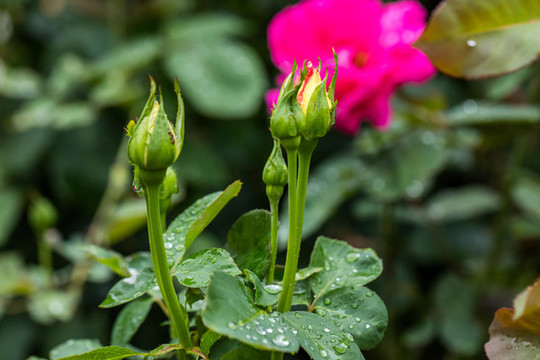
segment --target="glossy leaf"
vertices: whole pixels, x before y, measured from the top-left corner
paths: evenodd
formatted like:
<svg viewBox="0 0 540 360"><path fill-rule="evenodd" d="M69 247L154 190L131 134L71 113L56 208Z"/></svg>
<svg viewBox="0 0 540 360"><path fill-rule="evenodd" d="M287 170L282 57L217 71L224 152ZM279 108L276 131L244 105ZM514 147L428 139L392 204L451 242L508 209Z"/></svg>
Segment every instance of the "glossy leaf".
<svg viewBox="0 0 540 360"><path fill-rule="evenodd" d="M173 274L183 286L198 288L208 286L211 277L217 270L234 276L241 274L241 272L236 265L230 255L226 250L218 248L209 248L201 251L183 260L176 268Z"/></svg>
<svg viewBox="0 0 540 360"><path fill-rule="evenodd" d="M372 249L357 249L350 246L345 242L323 237L319 237L315 245L311 255L310 266L315 267L322 267L323 270L313 275L310 279L310 285L316 295L320 297L332 290L342 287L364 285L376 279L382 273L382 262Z"/></svg>
<svg viewBox="0 0 540 360"><path fill-rule="evenodd" d="M149 253L138 253L131 257L126 259L130 276L119 281L112 287L104 301L99 306L105 308L117 306L126 303L139 297L158 286L152 266L152 260Z"/></svg>
<svg viewBox="0 0 540 360"><path fill-rule="evenodd" d="M363 168L357 158L340 156L341 157L333 157L316 168L310 175L308 185L306 191L306 202L303 229L302 233L304 237L310 236L318 230L334 213L341 204L351 196L358 192L362 186L361 179ZM280 245L285 248L288 235L288 209L284 206L280 216L280 226L279 231ZM326 191L331 187L333 191Z"/></svg>
<svg viewBox="0 0 540 360"><path fill-rule="evenodd" d="M529 359L536 359L540 358L540 310L534 313L514 321L514 309L500 308L496 313L493 321L489 328L490 340L485 345L486 354L489 360Z"/></svg>
<svg viewBox="0 0 540 360"><path fill-rule="evenodd" d="M253 210L241 216L234 224L229 231L227 238L227 245L236 253L235 260L241 269L248 269L254 272L260 278L264 277L270 261L269 249L271 216L269 212L265 210Z"/></svg>
<svg viewBox="0 0 540 360"><path fill-rule="evenodd" d="M466 100L464 103L449 110L445 115L449 124L453 126L473 126L511 124L509 125L528 124L532 125L540 122L540 107L532 105L519 105L478 102L474 100Z"/></svg>
<svg viewBox="0 0 540 360"><path fill-rule="evenodd" d="M330 318L338 328L345 332L352 334L356 343L361 350L369 350L375 347L382 339L388 324L388 314L385 306L382 300L372 291L365 287L352 286L337 289L330 292L321 297L316 298L314 305L315 312L323 317Z"/></svg>
<svg viewBox="0 0 540 360"><path fill-rule="evenodd" d="M123 277L129 277L130 275L128 270L127 265L122 255L110 249L106 249L92 244L81 244L82 250L99 262L109 268L117 274Z"/></svg>
<svg viewBox="0 0 540 360"><path fill-rule="evenodd" d="M195 106L198 111L207 116L226 119L231 118L235 119L247 117L255 112L260 106L267 83L265 71L260 59L252 49L241 43L221 37L223 38L197 38L179 42L180 46L175 46L165 59L165 68L171 76L177 76L182 80L181 85L186 98Z"/></svg>
<svg viewBox="0 0 540 360"><path fill-rule="evenodd" d="M198 200L177 217L169 226L167 230L164 234L164 241L169 264L174 272L175 267L180 263L185 252L194 240L210 223L230 200L238 195L241 188L241 181L235 181L222 192L216 192L208 195Z"/></svg>
<svg viewBox="0 0 540 360"><path fill-rule="evenodd" d="M359 360L364 358L355 342L351 334L342 332L329 318L322 317L316 314L305 312L289 312L282 315L286 323L297 330L297 335L303 349L315 360Z"/></svg>
<svg viewBox="0 0 540 360"><path fill-rule="evenodd" d="M271 352L262 351L246 345L242 345L235 349L225 354L221 358L221 360L270 360Z"/></svg>
<svg viewBox="0 0 540 360"><path fill-rule="evenodd" d="M50 351L49 356L51 360L56 360L74 355L79 354L93 350L102 347L101 343L97 340L83 339L71 339L55 347Z"/></svg>
<svg viewBox="0 0 540 360"><path fill-rule="evenodd" d="M213 274L207 293L206 306L201 313L204 324L211 330L250 345L259 349L274 350L286 352L296 352L300 346L292 328L284 323L281 314L277 313L268 314L254 305L248 290L239 280L230 275L220 272Z"/></svg>
<svg viewBox="0 0 540 360"><path fill-rule="evenodd" d="M453 275L448 275L440 280L435 289L435 294L434 303L438 313L440 314L438 330L443 344L454 352L465 355L471 355L477 352L478 347L481 345L483 331L482 327L475 316L475 297L474 288L467 282L463 279Z"/></svg>
<svg viewBox="0 0 540 360"><path fill-rule="evenodd" d="M170 352L181 348L180 344L164 344L148 353L137 352L127 348L116 346L109 346L97 348L88 352L75 354L65 357L63 357L59 360L121 360L133 356L156 357L164 355Z"/></svg>
<svg viewBox="0 0 540 360"><path fill-rule="evenodd" d="M501 199L499 195L488 188L477 186L468 186L466 187L444 190L430 198L426 205L424 217L432 220L445 222L452 221L466 220L475 217L496 211L499 207L501 203Z"/></svg>
<svg viewBox="0 0 540 360"><path fill-rule="evenodd" d="M450 75L472 79L501 74L516 70L535 60L540 52L540 39L537 35L540 31L540 3L536 0L509 1L505 0L475 1L465 0L448 0L441 3L432 16L425 31L416 44L440 70Z"/></svg>
<svg viewBox="0 0 540 360"><path fill-rule="evenodd" d="M128 344L131 339L146 318L150 310L153 303L153 299L148 297L146 298L141 298L131 302L125 306L117 316L113 325L111 339L112 345L123 345Z"/></svg>
<svg viewBox="0 0 540 360"><path fill-rule="evenodd" d="M203 354L208 355L212 346L221 338L221 334L219 334L211 330L207 330L202 336L200 342L200 347Z"/></svg>
<svg viewBox="0 0 540 360"><path fill-rule="evenodd" d="M249 280L253 283L255 295L254 302L256 305L263 306L269 306L274 305L278 302L282 289L282 285L272 284L264 285L261 281L257 276L257 275L248 269L245 269L244 272Z"/></svg>

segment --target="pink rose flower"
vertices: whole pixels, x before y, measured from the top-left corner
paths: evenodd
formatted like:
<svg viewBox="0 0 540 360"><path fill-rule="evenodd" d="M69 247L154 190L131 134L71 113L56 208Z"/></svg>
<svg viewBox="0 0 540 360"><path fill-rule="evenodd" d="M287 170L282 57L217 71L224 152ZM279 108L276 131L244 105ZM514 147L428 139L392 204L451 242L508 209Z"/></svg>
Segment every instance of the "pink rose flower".
<svg viewBox="0 0 540 360"><path fill-rule="evenodd" d="M294 60L301 64L306 60L317 63L320 58L324 68L328 68L329 76L333 75L333 48L337 52L339 59L339 70L335 93L338 104L336 112L336 128L351 135L358 131L361 121L368 119L379 129L389 128L391 116L390 98L396 87L406 82L424 82L435 73L435 69L421 51L411 46L413 42L419 38L425 28L426 11L418 2L404 0L392 3L384 4L379 0L304 0L296 5L287 7L273 18L268 28L268 42L272 60L282 73L277 79L280 84L291 69ZM272 107L280 90L273 89L266 94L266 101Z"/></svg>

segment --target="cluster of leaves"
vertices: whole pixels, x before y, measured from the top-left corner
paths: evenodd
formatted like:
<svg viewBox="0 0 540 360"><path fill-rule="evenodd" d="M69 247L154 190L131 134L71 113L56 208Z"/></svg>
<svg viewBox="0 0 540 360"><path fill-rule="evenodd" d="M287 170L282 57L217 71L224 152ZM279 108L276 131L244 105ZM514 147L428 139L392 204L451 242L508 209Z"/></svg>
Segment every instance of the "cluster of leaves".
<svg viewBox="0 0 540 360"><path fill-rule="evenodd" d="M269 311L277 302L281 292L280 284L265 284L260 280L266 273L270 259L268 244L270 233L270 214L264 210L254 210L243 215L232 225L226 241L234 255L234 259L225 249L209 248L184 258L185 252L201 232L230 200L239 193L241 182L235 182L222 192L212 193L197 201L178 216L170 225L164 234L165 244L170 271L183 289L179 295L189 312L194 313L194 331L200 335L199 347L194 354L213 359L253 359L255 355L260 359L270 358L269 350L297 353L301 347L314 359L363 359L360 349L370 349L380 342L388 322L387 312L383 302L374 292L364 286L382 273L382 262L371 249L363 250L356 249L343 242L322 237L317 240L308 267L298 271L293 303L309 310L281 313ZM130 340L146 318L153 303L161 303L150 254L143 252L124 258L119 253L94 246L90 249L98 261L124 277L112 287L101 306L106 308L126 304L115 321L111 337L111 346L102 346L99 342L91 340L69 340L51 350L50 359L96 359L109 360L138 355L153 357L178 349L178 345L164 344L148 353L133 350L129 345ZM247 350L243 344L251 345L252 349Z"/></svg>

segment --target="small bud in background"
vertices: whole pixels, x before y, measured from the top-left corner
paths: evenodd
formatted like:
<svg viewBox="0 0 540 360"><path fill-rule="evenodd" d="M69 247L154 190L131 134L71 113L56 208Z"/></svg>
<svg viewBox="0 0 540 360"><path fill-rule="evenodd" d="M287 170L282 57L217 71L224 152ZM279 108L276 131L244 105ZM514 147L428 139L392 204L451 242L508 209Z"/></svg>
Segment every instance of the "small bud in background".
<svg viewBox="0 0 540 360"><path fill-rule="evenodd" d="M56 226L58 215L57 210L49 200L44 197L37 195L32 197L30 205L28 211L28 220L31 226L36 234L41 234L47 230Z"/></svg>
<svg viewBox="0 0 540 360"><path fill-rule="evenodd" d="M175 79L175 90L178 100L178 110L175 127L170 123L164 110L162 97L160 96L159 103L156 99L156 85L153 79L150 77L151 83L150 95L140 117L140 119L135 126L130 122L127 127L128 134L130 137L128 145L128 155L131 162L142 170L165 170L176 161L182 149L184 129L183 130L184 116L184 110L178 82Z"/></svg>
<svg viewBox="0 0 540 360"><path fill-rule="evenodd" d="M274 139L274 147L263 169L263 180L266 185L267 196L272 199L280 199L283 193L283 190L288 181L288 173L287 166L283 157L280 144L278 140Z"/></svg>

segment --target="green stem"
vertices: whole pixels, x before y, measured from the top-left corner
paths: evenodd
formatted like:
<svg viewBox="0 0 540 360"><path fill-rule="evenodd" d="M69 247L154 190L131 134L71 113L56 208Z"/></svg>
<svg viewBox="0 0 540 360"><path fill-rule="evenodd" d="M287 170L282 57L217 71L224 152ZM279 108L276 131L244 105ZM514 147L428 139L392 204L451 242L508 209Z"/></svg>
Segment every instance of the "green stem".
<svg viewBox="0 0 540 360"><path fill-rule="evenodd" d="M163 239L162 228L162 223L160 214L159 191L160 182L151 181L147 182L144 181L144 172L141 170L141 179L144 185L145 195L148 217L148 228L150 248L154 269L159 287L167 308L169 312L171 324L174 328L179 341L183 348L187 350L192 347L189 331L186 312L179 302L178 297L173 284L172 277L169 271Z"/></svg>
<svg viewBox="0 0 540 360"><path fill-rule="evenodd" d="M298 151L295 149L286 149L288 165L288 184L289 218L289 231L288 246L283 281L283 290L280 296L277 310L280 312L285 312L290 310L290 303L288 299L292 299L294 288L295 275L298 261L298 255L295 250L297 246L296 243L297 223L296 225L297 217L297 157Z"/></svg>
<svg viewBox="0 0 540 360"><path fill-rule="evenodd" d="M51 275L53 271L52 260L52 253L51 248L47 240L44 232L40 231L37 235L38 245L38 260L41 268L46 270L49 275Z"/></svg>
<svg viewBox="0 0 540 360"><path fill-rule="evenodd" d="M284 353L275 351L272 351L271 356L271 360L282 360L284 357Z"/></svg>
<svg viewBox="0 0 540 360"><path fill-rule="evenodd" d="M277 239L278 227L278 215L279 199L274 198L269 200L270 201L271 219L271 257L270 266L268 274L267 283L270 284L274 282L275 267L276 263L278 243Z"/></svg>

